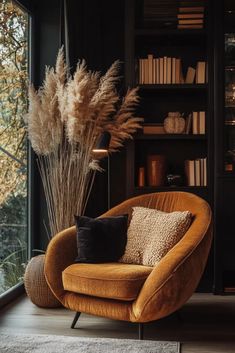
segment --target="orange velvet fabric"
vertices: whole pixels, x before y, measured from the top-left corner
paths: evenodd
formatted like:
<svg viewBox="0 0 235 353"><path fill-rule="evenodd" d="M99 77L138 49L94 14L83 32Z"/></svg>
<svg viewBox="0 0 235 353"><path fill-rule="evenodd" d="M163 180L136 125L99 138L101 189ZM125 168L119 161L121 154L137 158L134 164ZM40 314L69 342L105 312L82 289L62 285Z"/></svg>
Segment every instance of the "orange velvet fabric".
<svg viewBox="0 0 235 353"><path fill-rule="evenodd" d="M62 273L67 267L73 263L76 256L76 231L74 226L60 233L53 238L50 243L47 250L45 260L45 272L46 278L51 289L64 306L73 310L110 318L135 322L146 322L158 319L166 316L173 312L182 306L192 294L197 286L205 267L211 244L212 238L212 217L211 210L207 202L193 194L182 192L163 192L139 196L128 200L106 212L103 216L109 216L127 213L131 214L133 206L141 206L153 208L167 212L189 210L193 216L193 221L190 227L184 236L162 259L153 269L145 281L137 297L134 301L122 301L115 299L109 299L74 293L64 290L62 280Z"/></svg>
<svg viewBox="0 0 235 353"><path fill-rule="evenodd" d="M89 295L104 298L123 300L130 301L136 299L140 289L153 268L152 267L128 264L116 263L88 264L86 263L80 263L71 265L64 270L62 274L63 284L65 290L81 294Z"/></svg>

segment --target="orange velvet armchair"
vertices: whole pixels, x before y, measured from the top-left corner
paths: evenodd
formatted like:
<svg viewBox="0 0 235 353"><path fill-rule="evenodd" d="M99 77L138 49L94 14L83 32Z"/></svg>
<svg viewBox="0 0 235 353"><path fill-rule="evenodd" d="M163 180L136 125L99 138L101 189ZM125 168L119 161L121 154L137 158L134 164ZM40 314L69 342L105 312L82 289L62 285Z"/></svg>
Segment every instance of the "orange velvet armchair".
<svg viewBox="0 0 235 353"><path fill-rule="evenodd" d="M76 312L71 328L75 326L80 313L86 313L118 320L140 323L140 338L142 338L142 331L143 323L163 318L177 310L188 300L195 290L203 273L207 261L212 239L212 216L210 207L206 201L194 194L183 192L162 192L158 193L147 194L129 199L105 213L101 217L113 216L126 213L130 214L133 206L141 206L161 210L165 212L182 211L189 210L193 216L192 224L183 237L161 260L155 267L119 263L91 264L78 264L73 262L77 255L76 228L72 227L61 232L52 239L47 250L45 260L45 276L52 291L65 307Z"/></svg>

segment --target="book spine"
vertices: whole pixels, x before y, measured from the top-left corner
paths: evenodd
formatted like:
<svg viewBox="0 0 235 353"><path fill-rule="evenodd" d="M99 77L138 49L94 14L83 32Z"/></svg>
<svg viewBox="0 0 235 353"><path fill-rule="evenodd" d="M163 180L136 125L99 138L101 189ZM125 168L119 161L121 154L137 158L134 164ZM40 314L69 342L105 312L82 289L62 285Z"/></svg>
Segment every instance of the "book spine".
<svg viewBox="0 0 235 353"><path fill-rule="evenodd" d="M171 77L172 67L172 59L171 57L167 57L167 79L166 77L167 82L165 83L170 84L172 83Z"/></svg>
<svg viewBox="0 0 235 353"><path fill-rule="evenodd" d="M153 56L154 55L150 54L148 56L148 83L151 84L153 83Z"/></svg>
<svg viewBox="0 0 235 353"><path fill-rule="evenodd" d="M164 60L162 56L159 60L160 62L159 73L160 71L159 80L160 82L158 83L163 84L164 82Z"/></svg>
<svg viewBox="0 0 235 353"><path fill-rule="evenodd" d="M200 161L201 160L198 159L194 160L195 166L195 184L196 186L200 186L201 185L200 174L201 174L200 171Z"/></svg>
<svg viewBox="0 0 235 353"><path fill-rule="evenodd" d="M178 84L180 83L180 79L181 67L181 60L180 58L176 58L176 72L175 74L176 78L176 82L174 83Z"/></svg>
<svg viewBox="0 0 235 353"><path fill-rule="evenodd" d="M192 121L192 133L194 134L198 134L198 120L199 122L198 116L198 112L193 112Z"/></svg>
<svg viewBox="0 0 235 353"><path fill-rule="evenodd" d="M194 160L189 160L189 180L188 185L190 186L194 186L196 185L195 180L195 167Z"/></svg>
<svg viewBox="0 0 235 353"><path fill-rule="evenodd" d="M176 82L176 58L172 58L172 79L171 77L172 84L175 84Z"/></svg>
<svg viewBox="0 0 235 353"><path fill-rule="evenodd" d="M206 62L204 61L200 61L197 63L196 72L196 82L197 84L201 84L205 83L205 78Z"/></svg>
<svg viewBox="0 0 235 353"><path fill-rule="evenodd" d="M199 114L199 134L205 134L205 111L200 111Z"/></svg>
<svg viewBox="0 0 235 353"><path fill-rule="evenodd" d="M203 186L207 186L207 158L204 158L203 161L203 170L204 174L203 181Z"/></svg>
<svg viewBox="0 0 235 353"><path fill-rule="evenodd" d="M167 82L167 58L165 55L163 58L163 83L166 84Z"/></svg>

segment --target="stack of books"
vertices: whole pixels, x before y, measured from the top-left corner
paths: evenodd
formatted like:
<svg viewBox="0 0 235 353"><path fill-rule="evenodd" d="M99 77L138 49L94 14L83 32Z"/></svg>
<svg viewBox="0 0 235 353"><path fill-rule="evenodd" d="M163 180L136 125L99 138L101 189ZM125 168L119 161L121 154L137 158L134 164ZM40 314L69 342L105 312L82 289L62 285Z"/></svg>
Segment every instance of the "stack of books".
<svg viewBox="0 0 235 353"><path fill-rule="evenodd" d="M195 84L202 84L206 82L206 61L199 61L196 66L196 68L188 67L185 79L182 72L182 62L181 58L169 57L166 56L154 58L153 54L148 54L146 58L139 58L139 78L138 80L139 84Z"/></svg>
<svg viewBox="0 0 235 353"><path fill-rule="evenodd" d="M186 160L185 163L185 172L187 180L188 186L207 186L207 158L198 158L200 159L190 160Z"/></svg>
<svg viewBox="0 0 235 353"><path fill-rule="evenodd" d="M144 4L143 11L144 15L143 18L144 26L147 27L152 27L161 29L164 28L176 28L177 26L177 6L175 1L173 0L144 0Z"/></svg>
<svg viewBox="0 0 235 353"><path fill-rule="evenodd" d="M177 16L178 22L177 28L182 29L202 29L204 26L204 6L201 6L197 5L201 2L196 2L190 3L189 1L189 6L181 7L179 7Z"/></svg>
<svg viewBox="0 0 235 353"><path fill-rule="evenodd" d="M200 0L177 1L173 0L144 0L143 13L143 23L145 27L153 27L158 29L162 29L166 28L175 29L177 28L182 29L200 29L204 27L204 1Z"/></svg>

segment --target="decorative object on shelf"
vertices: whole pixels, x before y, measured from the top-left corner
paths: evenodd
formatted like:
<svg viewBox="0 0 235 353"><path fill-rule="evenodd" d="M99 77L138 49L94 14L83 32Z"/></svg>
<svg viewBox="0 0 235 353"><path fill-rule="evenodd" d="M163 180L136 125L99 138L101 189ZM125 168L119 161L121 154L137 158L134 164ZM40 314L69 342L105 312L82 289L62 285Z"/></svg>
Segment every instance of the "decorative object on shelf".
<svg viewBox="0 0 235 353"><path fill-rule="evenodd" d="M138 174L138 186L140 187L144 187L145 185L145 168L143 167L139 167Z"/></svg>
<svg viewBox="0 0 235 353"><path fill-rule="evenodd" d="M29 89L29 110L25 119L27 127L29 140L38 158L38 163L47 205L49 223L48 238L52 237L59 232L74 225L74 214L83 216L94 181L95 173L102 170L99 165L99 160L94 158L94 150L103 132L108 132L111 136L108 153L117 151L122 147L125 140L131 138L139 127L143 119L135 116L135 109L139 101L138 88L129 89L123 98L117 93L116 86L120 80L119 72L120 64L118 60L114 62L104 76L87 69L85 60L78 62L77 68L72 78L69 73L64 58L63 49L60 49L58 55L55 68L47 68L43 85L37 92L32 85Z"/></svg>
<svg viewBox="0 0 235 353"><path fill-rule="evenodd" d="M235 151L229 150L225 153L225 171L228 172L232 172L234 171L235 159Z"/></svg>
<svg viewBox="0 0 235 353"><path fill-rule="evenodd" d="M29 262L26 269L24 276L24 284L26 292L31 301L36 305L40 307L53 308L62 306L60 302L54 295L51 291L46 281L44 274L44 265L45 255L39 255L32 258Z"/></svg>
<svg viewBox="0 0 235 353"><path fill-rule="evenodd" d="M169 186L181 186L183 183L182 177L181 175L173 174L169 174L165 177L167 178L167 182Z"/></svg>
<svg viewBox="0 0 235 353"><path fill-rule="evenodd" d="M148 155L147 160L147 167L148 181L148 185L151 186L162 186L165 184L166 170L166 157L163 155Z"/></svg>
<svg viewBox="0 0 235 353"><path fill-rule="evenodd" d="M173 134L180 134L184 133L185 129L185 120L181 115L179 112L169 112L167 117L164 120L164 128L166 132L166 133Z"/></svg>

